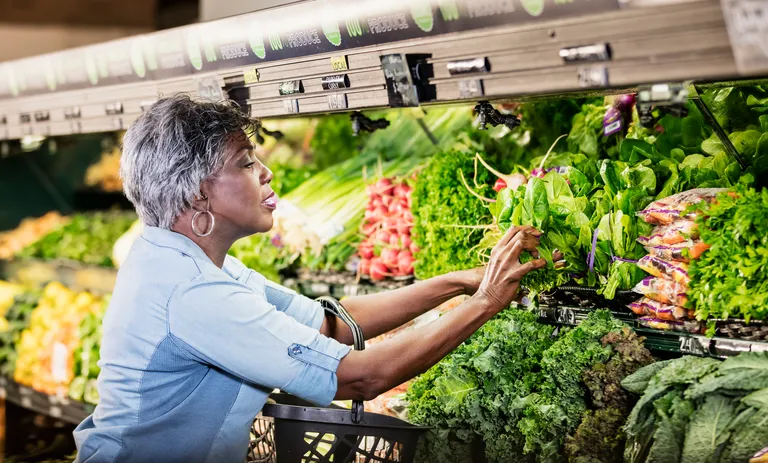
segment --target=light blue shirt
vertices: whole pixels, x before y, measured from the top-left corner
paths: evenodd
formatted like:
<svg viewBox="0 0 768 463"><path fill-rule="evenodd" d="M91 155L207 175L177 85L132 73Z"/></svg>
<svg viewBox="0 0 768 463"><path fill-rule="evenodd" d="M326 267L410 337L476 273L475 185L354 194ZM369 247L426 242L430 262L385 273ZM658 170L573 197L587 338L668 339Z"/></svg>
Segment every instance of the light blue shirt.
<svg viewBox="0 0 768 463"><path fill-rule="evenodd" d="M119 272L111 301L104 319L98 387L101 399L93 414L80 424L74 433L80 463L128 462L133 463L165 463L182 462L243 463L248 448L250 425L275 387L320 405L329 405L337 390L336 368L350 348L319 333L325 314L320 304L271 282L228 255L223 268L218 268L191 239L169 230L148 227L134 245Z"/></svg>

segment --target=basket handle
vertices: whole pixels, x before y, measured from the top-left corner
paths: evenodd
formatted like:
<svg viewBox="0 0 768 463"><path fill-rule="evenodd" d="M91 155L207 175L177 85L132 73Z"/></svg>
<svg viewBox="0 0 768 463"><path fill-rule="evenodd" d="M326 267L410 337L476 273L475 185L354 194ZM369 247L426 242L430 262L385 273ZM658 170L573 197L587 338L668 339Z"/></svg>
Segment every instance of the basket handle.
<svg viewBox="0 0 768 463"><path fill-rule="evenodd" d="M361 327L355 321L349 313L335 298L328 296L323 296L315 299L321 304L325 311L329 312L339 318L347 324L352 332L354 349L360 351L365 350L365 341ZM351 416L353 424L358 424L363 420L364 410L363 400L353 400Z"/></svg>

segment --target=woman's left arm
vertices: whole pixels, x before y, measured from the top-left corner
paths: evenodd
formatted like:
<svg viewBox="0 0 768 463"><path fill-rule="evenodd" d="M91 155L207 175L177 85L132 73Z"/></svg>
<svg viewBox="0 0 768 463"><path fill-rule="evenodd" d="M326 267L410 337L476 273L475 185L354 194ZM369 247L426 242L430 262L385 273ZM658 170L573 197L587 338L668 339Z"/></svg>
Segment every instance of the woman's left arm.
<svg viewBox="0 0 768 463"><path fill-rule="evenodd" d="M396 290L347 298L341 302L344 307L361 327L366 339L370 339L400 326L447 301L454 297L466 294L471 295L475 293L483 277L484 268L459 271L431 278ZM328 313L319 332L348 345L353 342L351 332L345 323Z"/></svg>

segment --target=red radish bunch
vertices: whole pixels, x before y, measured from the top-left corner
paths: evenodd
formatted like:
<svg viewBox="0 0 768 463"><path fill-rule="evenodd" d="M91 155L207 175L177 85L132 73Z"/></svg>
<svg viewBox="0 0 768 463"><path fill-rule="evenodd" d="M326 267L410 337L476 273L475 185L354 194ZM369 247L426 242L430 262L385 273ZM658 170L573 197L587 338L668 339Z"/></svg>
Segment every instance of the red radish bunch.
<svg viewBox="0 0 768 463"><path fill-rule="evenodd" d="M374 281L380 281L389 276L405 276L413 274L413 256L418 249L411 239L411 232L413 224L413 216L411 212L411 197L412 189L407 183L389 178L383 178L365 188L368 198L362 230L365 238L359 246L360 264L359 271L361 275L368 275Z"/></svg>

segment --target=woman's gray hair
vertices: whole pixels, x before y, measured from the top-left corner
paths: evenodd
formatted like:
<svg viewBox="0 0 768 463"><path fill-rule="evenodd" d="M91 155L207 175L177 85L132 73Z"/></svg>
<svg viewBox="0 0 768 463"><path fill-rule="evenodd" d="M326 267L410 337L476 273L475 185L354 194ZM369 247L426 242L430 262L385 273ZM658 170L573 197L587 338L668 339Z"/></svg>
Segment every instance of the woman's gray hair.
<svg viewBox="0 0 768 463"><path fill-rule="evenodd" d="M223 166L227 146L233 136L242 130L249 134L258 128L259 123L244 113L233 102L203 102L195 101L187 95L177 95L167 98L161 98L145 111L124 134L120 173L125 194L133 204L140 218L146 225L169 229L180 214L191 206L205 180L217 174Z"/></svg>

